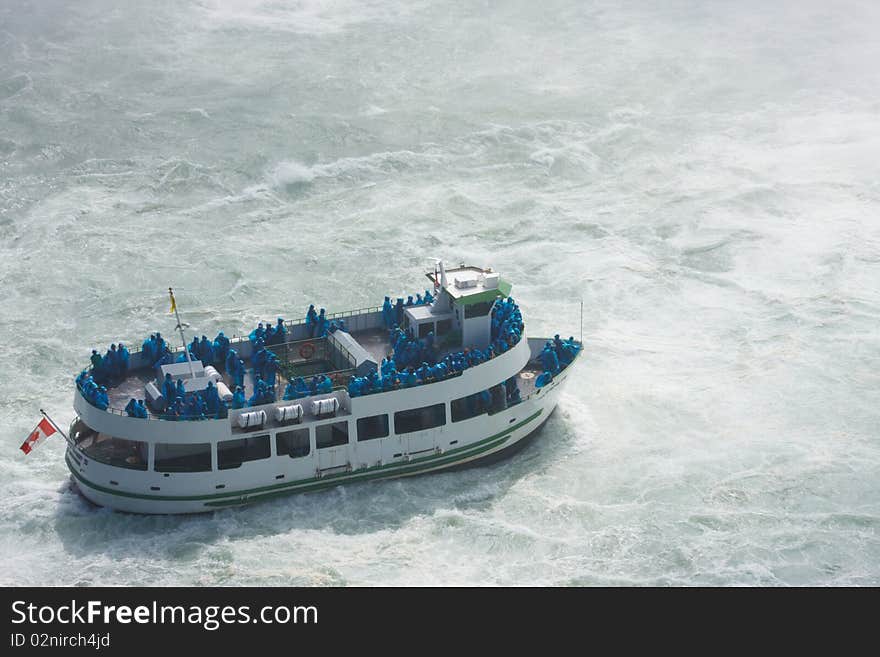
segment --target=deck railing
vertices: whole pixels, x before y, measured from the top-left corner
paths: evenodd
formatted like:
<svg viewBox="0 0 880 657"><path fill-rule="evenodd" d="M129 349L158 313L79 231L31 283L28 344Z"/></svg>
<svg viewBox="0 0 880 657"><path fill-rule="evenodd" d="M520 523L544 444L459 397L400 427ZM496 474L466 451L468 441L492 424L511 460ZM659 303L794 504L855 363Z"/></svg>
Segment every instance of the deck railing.
<svg viewBox="0 0 880 657"><path fill-rule="evenodd" d="M370 307L327 314L325 316L329 322L335 319L342 319L379 312L383 309L379 306ZM290 320L285 320L284 325L289 328L304 325L308 322L305 318ZM231 344L240 344L244 342L249 342L249 334L241 336L234 334L229 339ZM142 352L142 345L143 339L140 344L129 343L133 346L128 350L132 356ZM178 353L184 351L180 345L170 349L172 353Z"/></svg>

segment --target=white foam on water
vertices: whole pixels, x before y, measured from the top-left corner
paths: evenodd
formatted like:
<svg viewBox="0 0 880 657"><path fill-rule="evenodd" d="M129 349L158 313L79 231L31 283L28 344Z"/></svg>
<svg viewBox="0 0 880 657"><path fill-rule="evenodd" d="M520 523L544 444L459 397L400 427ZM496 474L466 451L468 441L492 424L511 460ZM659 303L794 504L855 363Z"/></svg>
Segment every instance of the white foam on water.
<svg viewBox="0 0 880 657"><path fill-rule="evenodd" d="M90 4L6 14L0 79L0 279L5 293L0 336L0 584L509 585L877 585L880 581L880 410L880 196L877 7L870 3L681 3L507 3L488 11L471 3L200 1L166 8ZM188 327L197 334L242 334L269 317L298 317L312 301L334 310L372 306L385 295L416 292L431 257L488 264L512 281L531 335L580 335L580 301L584 300L584 357L535 442L514 457L486 468L339 488L196 517L139 517L92 508L69 488L61 441L50 441L26 459L16 450L44 407L63 425L72 419L73 378L93 349L170 330L164 290L173 284Z"/></svg>

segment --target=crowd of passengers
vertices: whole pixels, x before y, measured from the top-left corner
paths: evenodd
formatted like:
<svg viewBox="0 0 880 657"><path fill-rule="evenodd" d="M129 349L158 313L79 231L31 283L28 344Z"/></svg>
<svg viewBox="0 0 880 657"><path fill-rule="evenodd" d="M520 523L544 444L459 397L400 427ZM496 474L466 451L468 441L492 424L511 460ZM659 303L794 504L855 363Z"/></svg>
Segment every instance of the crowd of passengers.
<svg viewBox="0 0 880 657"><path fill-rule="evenodd" d="M164 402L161 417L168 420L200 420L210 418L223 418L228 416L228 404L220 398L218 390L212 381L209 381L205 389L198 391L187 392L183 380L177 379L176 384L170 374L166 374L163 382L161 391Z"/></svg>
<svg viewBox="0 0 880 657"><path fill-rule="evenodd" d="M104 356L100 355L97 350L93 349L90 359L91 365L91 374L97 385L110 385L125 379L129 368L130 354L127 348L121 342L117 344L111 344Z"/></svg>
<svg viewBox="0 0 880 657"><path fill-rule="evenodd" d="M205 334L199 339L196 335L186 348L193 360L199 360L206 366L221 367L225 360L230 349L230 341L221 330L212 342ZM143 341L142 346L142 352L146 361L155 369L167 364L178 363L187 361L186 353L182 351L175 357L169 345L158 331Z"/></svg>
<svg viewBox="0 0 880 657"><path fill-rule="evenodd" d="M378 370L361 377L351 377L348 386L348 393L353 397L420 385L442 380L500 355L516 345L521 338L524 327L520 310L511 296L495 304L492 311L492 341L485 350L466 348L438 359L436 340L432 331L423 339L416 338L412 329L402 330L395 320L389 329L389 337L392 348L392 357L383 359ZM396 312L390 304L390 298L386 297L382 315L388 325L389 318L386 309ZM395 314L389 319L396 320Z"/></svg>
<svg viewBox="0 0 880 657"><path fill-rule="evenodd" d="M434 303L434 297L426 288L424 297L420 294L416 294L414 299L412 295L408 295L406 301L401 297L396 297L396 303L392 304L390 296L385 296L382 308L382 312L383 322L386 328L390 330L395 326L403 325L404 311L405 307L426 305Z"/></svg>
<svg viewBox="0 0 880 657"><path fill-rule="evenodd" d="M427 289L425 294L398 298L393 306L389 296L385 297L382 312L392 348L391 356L382 360L378 370L363 377L351 377L347 390L352 397L420 385L445 379L502 354L519 343L524 327L520 310L512 297L497 302L491 312L491 342L485 350L466 348L438 359L436 339L432 331L423 339L416 338L411 328L406 331L400 328L405 306L432 304L435 299ZM261 322L248 336L255 348L251 359L254 388L250 398L246 397L244 381L247 367L221 330L212 342L205 335L194 337L187 350L193 359L227 372L234 391L230 406L234 409L273 403L277 400L276 383L282 368L280 359L267 347L287 342L288 330L280 316L275 325ZM221 399L215 385L211 382L205 390L187 393L182 379L173 380L167 373L161 389L165 407L159 409L165 419L203 419L209 417L226 417L230 404ZM109 405L106 385L123 380L128 372L130 354L123 344L111 344L104 357L92 349L91 369L82 371L76 378L77 386L90 403L105 411ZM548 342L539 356L544 370L536 379L536 388L548 384L557 373L574 359L579 348L572 337L562 341L558 334ZM332 391L332 380L320 373L307 380L303 377L287 379L283 400L293 400ZM142 347L145 357L155 368L174 362L186 362L186 354L182 352L175 358L161 333L157 332L144 340ZM337 330L346 331L344 320L327 320L324 307L317 313L312 303L307 312L306 323L310 337L322 337ZM131 398L124 411L131 417L148 418L145 400ZM508 385L508 397L513 393Z"/></svg>
<svg viewBox="0 0 880 657"><path fill-rule="evenodd" d="M547 341L539 357L544 371L536 379L536 388L540 388L550 383L555 375L574 360L580 347L571 335L568 340L562 340L557 333L552 340Z"/></svg>

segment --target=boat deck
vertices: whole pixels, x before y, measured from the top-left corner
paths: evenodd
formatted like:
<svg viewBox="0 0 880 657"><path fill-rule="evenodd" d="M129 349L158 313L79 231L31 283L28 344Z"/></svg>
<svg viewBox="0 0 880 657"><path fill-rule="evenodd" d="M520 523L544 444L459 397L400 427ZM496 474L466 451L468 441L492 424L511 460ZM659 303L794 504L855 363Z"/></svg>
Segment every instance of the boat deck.
<svg viewBox="0 0 880 657"><path fill-rule="evenodd" d="M145 399L145 384L151 381L155 382L156 374L152 368L140 368L130 371L125 379L108 387L109 405L113 412L121 413L131 398ZM307 378L318 373L332 373L333 367L330 361L318 357L306 360L300 357L296 348L281 346L276 352L294 373ZM383 328L375 328L350 333L378 364L392 352L387 330ZM521 396L524 398L535 392L535 380L544 371L539 360L533 359L516 375ZM244 382L245 394L248 399L254 394L254 374L250 358L245 358L246 372ZM279 375L276 385L277 399L281 401L286 381L283 375ZM334 389L344 388L347 384L347 375L334 377ZM224 383L234 391L231 378L226 372L220 372ZM441 357L447 353L457 351L458 348L438 350ZM157 417L151 410L151 416Z"/></svg>
<svg viewBox="0 0 880 657"><path fill-rule="evenodd" d="M372 356L376 363L380 363L385 358L390 356L393 350L389 338L388 330L383 328L377 328L351 333L352 337Z"/></svg>

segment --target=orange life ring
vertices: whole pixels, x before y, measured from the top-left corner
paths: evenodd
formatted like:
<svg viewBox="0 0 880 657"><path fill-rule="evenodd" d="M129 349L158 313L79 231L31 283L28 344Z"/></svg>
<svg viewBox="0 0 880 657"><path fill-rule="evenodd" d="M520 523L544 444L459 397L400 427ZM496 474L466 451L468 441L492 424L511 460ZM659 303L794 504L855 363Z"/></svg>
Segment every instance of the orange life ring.
<svg viewBox="0 0 880 657"><path fill-rule="evenodd" d="M310 342L302 345L299 349L299 354L302 358L306 360L311 359L314 355L316 350L314 345Z"/></svg>

